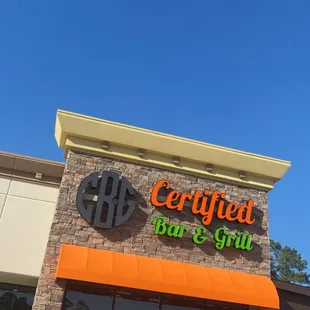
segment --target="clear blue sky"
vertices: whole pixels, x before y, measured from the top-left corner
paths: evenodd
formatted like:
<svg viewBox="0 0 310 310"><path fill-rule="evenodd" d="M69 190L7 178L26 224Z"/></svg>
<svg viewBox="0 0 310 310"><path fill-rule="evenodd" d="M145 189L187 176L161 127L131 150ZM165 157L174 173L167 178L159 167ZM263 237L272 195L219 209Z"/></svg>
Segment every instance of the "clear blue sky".
<svg viewBox="0 0 310 310"><path fill-rule="evenodd" d="M56 109L59 108L208 142L292 161L292 168L270 194L271 237L297 249L310 262L309 226L310 206L307 199L309 193L310 99L310 1L272 1L268 0L252 1L175 1L78 1L46 1L36 0L32 1L3 1L0 5L0 95L1 115L0 130L1 150L56 160L63 160L62 151L58 149L53 135Z"/></svg>

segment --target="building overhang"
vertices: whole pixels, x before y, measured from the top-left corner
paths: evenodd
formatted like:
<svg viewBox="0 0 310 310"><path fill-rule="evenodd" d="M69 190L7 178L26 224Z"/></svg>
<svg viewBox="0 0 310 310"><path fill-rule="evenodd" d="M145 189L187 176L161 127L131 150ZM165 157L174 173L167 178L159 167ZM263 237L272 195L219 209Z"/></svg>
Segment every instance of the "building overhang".
<svg viewBox="0 0 310 310"><path fill-rule="evenodd" d="M94 154L101 156L119 159L144 165L162 168L188 174L192 174L229 182L253 188L268 190L272 189L274 184L282 178L290 167L290 162L273 158L250 153L192 140L152 131L70 112L58 109L56 118L55 131L55 137L59 147L64 149L66 158L70 150Z"/></svg>
<svg viewBox="0 0 310 310"><path fill-rule="evenodd" d="M9 177L13 177L16 179L28 180L34 182L45 183L51 185L55 185L59 186L61 181L64 169L64 163L57 162L26 156L10 153L0 151L0 176Z"/></svg>

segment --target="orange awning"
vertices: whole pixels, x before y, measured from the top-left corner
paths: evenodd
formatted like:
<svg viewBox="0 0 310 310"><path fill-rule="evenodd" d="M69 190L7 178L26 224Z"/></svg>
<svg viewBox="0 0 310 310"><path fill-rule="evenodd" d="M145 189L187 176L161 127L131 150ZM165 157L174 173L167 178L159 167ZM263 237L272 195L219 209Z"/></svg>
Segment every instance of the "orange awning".
<svg viewBox="0 0 310 310"><path fill-rule="evenodd" d="M276 288L270 278L263 276L202 266L167 260L134 255L63 244L61 249L56 276L57 278L61 278L138 289L200 298L263 307L261 308L279 309L279 300Z"/></svg>

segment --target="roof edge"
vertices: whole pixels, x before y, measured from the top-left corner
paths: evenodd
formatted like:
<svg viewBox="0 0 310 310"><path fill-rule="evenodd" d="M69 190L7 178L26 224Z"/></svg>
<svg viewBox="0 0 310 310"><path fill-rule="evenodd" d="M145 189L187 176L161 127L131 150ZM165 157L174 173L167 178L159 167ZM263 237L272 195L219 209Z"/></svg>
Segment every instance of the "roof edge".
<svg viewBox="0 0 310 310"><path fill-rule="evenodd" d="M287 161L265 156L224 147L166 134L136 127L70 112L62 110L57 110L55 129L55 136L58 146L66 150L65 155L70 148L67 144L68 138L75 138L93 142L102 143L106 145L114 145L133 150L159 155L172 158L172 160L183 160L210 166L214 166L245 173L260 176L271 180L275 183L282 178L290 167L291 163ZM81 151L89 151L80 146Z"/></svg>
<svg viewBox="0 0 310 310"><path fill-rule="evenodd" d="M272 280L278 290L279 289L284 290L289 292L296 293L301 295L308 296L310 297L310 287L308 287L280 280L272 279Z"/></svg>
<svg viewBox="0 0 310 310"><path fill-rule="evenodd" d="M50 183L60 183L63 173L65 165L64 163L53 161L12 153L0 151L0 174L7 176L14 176L20 178L32 179L38 181Z"/></svg>

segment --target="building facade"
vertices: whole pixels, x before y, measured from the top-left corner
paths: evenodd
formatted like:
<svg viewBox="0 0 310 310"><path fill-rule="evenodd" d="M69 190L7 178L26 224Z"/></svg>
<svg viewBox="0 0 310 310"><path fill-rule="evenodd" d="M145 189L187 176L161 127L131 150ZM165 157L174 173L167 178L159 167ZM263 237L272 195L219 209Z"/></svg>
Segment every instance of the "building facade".
<svg viewBox="0 0 310 310"><path fill-rule="evenodd" d="M276 286L278 293L280 301L280 310L306 310L310 309L310 287L306 287L277 280L272 280Z"/></svg>
<svg viewBox="0 0 310 310"><path fill-rule="evenodd" d="M41 161L41 166L28 158L23 169L18 169L19 156L11 160L8 174L3 173L2 187L2 210L0 231L6 232L1 238L8 238L5 260L0 262L0 282L7 283L6 290L9 291L8 283L37 287L30 303L33 309L114 309L224 309L279 309L279 298L276 287L270 278L270 253L268 206L268 192L284 175L290 166L289 162L203 143L63 111L57 111L55 135L58 146L64 149L66 164L61 164ZM29 174L18 181L17 170ZM23 202L15 202L16 197L24 198ZM8 233L11 228L14 232L12 237ZM11 227L12 218L17 219Z"/></svg>
<svg viewBox="0 0 310 310"><path fill-rule="evenodd" d="M24 309L32 305L36 286L39 278L49 236L50 229L55 211L60 183L64 168L63 164L11 154L1 152L0 155L0 240L1 244L0 267L0 309L12 309L12 305L17 303Z"/></svg>

